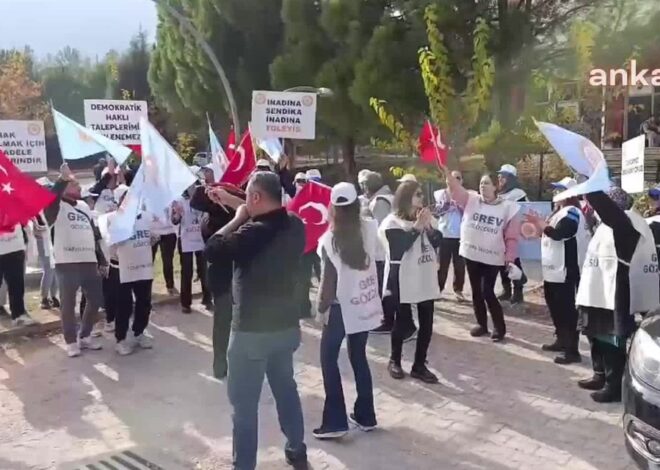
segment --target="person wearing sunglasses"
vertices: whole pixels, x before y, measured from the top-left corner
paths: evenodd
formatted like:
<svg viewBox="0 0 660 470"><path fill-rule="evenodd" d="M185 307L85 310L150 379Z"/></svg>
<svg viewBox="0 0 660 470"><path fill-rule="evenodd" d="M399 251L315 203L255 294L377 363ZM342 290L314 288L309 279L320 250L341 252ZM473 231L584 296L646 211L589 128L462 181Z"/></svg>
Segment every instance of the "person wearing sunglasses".
<svg viewBox="0 0 660 470"><path fill-rule="evenodd" d="M388 370L391 377L399 380L406 377L401 365L402 347L409 326L412 322L412 304L417 306L419 321L419 329L413 366L410 376L426 383L438 383L438 377L426 367L426 363L433 327L434 301L440 298L440 292L437 280L438 263L435 251L440 245L442 234L436 229L437 223L429 209L424 207L424 196L420 184L415 181L405 181L400 184L396 191L393 203L394 211L384 219L379 228L379 235L386 252L384 299L391 297L396 308L393 329L391 335L391 353Z"/></svg>

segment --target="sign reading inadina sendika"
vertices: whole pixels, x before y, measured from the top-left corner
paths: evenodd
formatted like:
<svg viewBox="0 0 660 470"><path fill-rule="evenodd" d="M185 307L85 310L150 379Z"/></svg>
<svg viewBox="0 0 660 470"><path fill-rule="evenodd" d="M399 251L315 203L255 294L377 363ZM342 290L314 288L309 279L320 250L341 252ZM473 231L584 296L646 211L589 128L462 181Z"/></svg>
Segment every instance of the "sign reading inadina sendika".
<svg viewBox="0 0 660 470"><path fill-rule="evenodd" d="M120 143L124 145L140 145L140 118L148 119L148 103L143 101L105 100L85 100L84 104L85 126L94 131L99 133L112 140Z"/></svg>
<svg viewBox="0 0 660 470"><path fill-rule="evenodd" d="M44 125L42 121L3 120L0 123L0 148L9 158L16 167L24 172L43 172L47 171L47 156L45 138Z"/></svg>
<svg viewBox="0 0 660 470"><path fill-rule="evenodd" d="M317 97L315 93L260 91L253 91L251 129L254 137L263 139L272 137L306 140L315 140Z"/></svg>

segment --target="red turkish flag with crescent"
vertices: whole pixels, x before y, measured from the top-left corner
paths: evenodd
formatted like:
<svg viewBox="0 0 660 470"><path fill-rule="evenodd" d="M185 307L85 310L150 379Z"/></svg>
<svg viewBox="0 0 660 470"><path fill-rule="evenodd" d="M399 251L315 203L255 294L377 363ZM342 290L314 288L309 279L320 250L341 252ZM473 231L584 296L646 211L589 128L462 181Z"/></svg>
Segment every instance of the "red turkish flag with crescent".
<svg viewBox="0 0 660 470"><path fill-rule="evenodd" d="M226 150L226 154L228 161L231 161L235 153L236 147L236 137L234 129L232 127L228 136L227 141Z"/></svg>
<svg viewBox="0 0 660 470"><path fill-rule="evenodd" d="M29 177L16 168L9 158L0 150L0 233L12 232L17 224L24 225L55 200L55 195L41 186Z"/></svg>
<svg viewBox="0 0 660 470"><path fill-rule="evenodd" d="M251 136L249 129L243 136L239 145L234 148L233 154L230 158L227 168L220 181L222 183L226 183L233 184L240 187L248 180L256 168L256 159Z"/></svg>
<svg viewBox="0 0 660 470"><path fill-rule="evenodd" d="M329 224L329 216L328 211L331 201L331 187L310 180L292 200L289 204L287 209L292 212L298 215L305 224L306 238L305 254L316 250L318 245L319 238L328 230Z"/></svg>
<svg viewBox="0 0 660 470"><path fill-rule="evenodd" d="M441 131L427 120L424 125L419 135L418 148L420 156L420 160L425 163L435 164L440 168L446 164L449 147L443 142Z"/></svg>

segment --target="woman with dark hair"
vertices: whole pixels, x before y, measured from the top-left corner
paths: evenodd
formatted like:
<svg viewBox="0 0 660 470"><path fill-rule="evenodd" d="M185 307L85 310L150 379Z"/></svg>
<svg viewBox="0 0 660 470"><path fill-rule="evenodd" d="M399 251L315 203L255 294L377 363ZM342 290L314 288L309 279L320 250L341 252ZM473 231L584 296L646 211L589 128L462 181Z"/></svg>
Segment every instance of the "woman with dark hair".
<svg viewBox="0 0 660 470"><path fill-rule="evenodd" d="M465 211L461 226L460 255L465 258L472 291L473 308L478 325L471 330L470 334L475 337L488 335L487 307L490 312L494 329L490 339L496 342L502 341L507 333L502 307L494 292L494 287L498 273L504 266L512 272L518 270L512 268L517 257L518 239L520 228L520 221L517 215L519 208L517 203L505 200L498 196L495 177L485 173L480 180L479 194L465 189L449 170L444 168L448 190L452 198Z"/></svg>
<svg viewBox="0 0 660 470"><path fill-rule="evenodd" d="M556 201L555 211L546 220L533 213L526 215L527 222L535 226L542 234L541 250L542 254L542 269L545 299L555 328L555 342L541 346L544 351L560 352L553 362L562 365L581 362L581 356L578 349L579 335L577 328L578 313L575 304L575 299L580 276L580 271L591 236L577 196ZM576 179L567 177L552 185L556 193L560 193L577 185Z"/></svg>
<svg viewBox="0 0 660 470"><path fill-rule="evenodd" d="M632 200L627 193L617 186L605 193L601 191L587 194L586 199L595 211L601 222L589 244L581 275L576 301L578 307L580 330L588 337L591 347L593 377L577 382L581 388L595 391L590 395L594 401L601 403L621 401L621 385L627 357L626 348L627 339L635 328L634 313L645 313L656 309L659 303L657 254L652 231L643 217L631 209Z"/></svg>
<svg viewBox="0 0 660 470"><path fill-rule="evenodd" d="M386 249L386 254L384 298L392 297L396 308L394 326L391 336L391 354L388 370L393 379L403 379L405 375L401 365L402 347L407 331L412 320L412 304L418 305L419 329L415 357L410 376L427 383L438 383L438 378L426 366L427 354L432 335L433 327L434 301L440 298L440 292L437 280L438 263L435 251L440 245L442 238L441 233L435 229L437 222L432 216L430 210L424 207L424 196L420 185L415 181L405 181L397 189L393 202L394 212L385 218L379 227L379 236Z"/></svg>
<svg viewBox="0 0 660 470"><path fill-rule="evenodd" d="M370 330L379 325L382 314L375 260L376 248L378 243L377 224L374 220L360 218L360 204L355 187L349 183L340 183L333 187L331 194L331 228L319 240L319 255L322 261L322 275L318 298L318 311L325 325L321 341L321 364L326 397L321 426L312 432L317 439L329 439L343 437L348 431L348 423L338 363L338 357L342 342L347 337L349 358L354 372L357 392L357 398L350 419L363 431L371 431L377 425L374 408L372 380L366 354L366 345Z"/></svg>

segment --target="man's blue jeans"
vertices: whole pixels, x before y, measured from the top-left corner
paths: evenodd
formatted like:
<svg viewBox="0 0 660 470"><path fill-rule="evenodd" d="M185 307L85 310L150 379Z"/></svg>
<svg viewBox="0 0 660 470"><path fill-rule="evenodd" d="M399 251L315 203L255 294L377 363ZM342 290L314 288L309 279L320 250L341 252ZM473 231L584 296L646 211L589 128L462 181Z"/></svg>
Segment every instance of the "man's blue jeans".
<svg viewBox="0 0 660 470"><path fill-rule="evenodd" d="M343 321L341 307L335 304L331 306L328 323L323 330L320 352L322 372L326 397L325 401L321 428L328 431L339 431L348 430L348 423L340 372L338 364L338 358L342 343L346 336ZM372 378L366 355L366 348L369 331L347 335L348 354L354 374L357 392L357 397L354 407L355 418L359 424L366 426L376 426L376 420L374 406Z"/></svg>
<svg viewBox="0 0 660 470"><path fill-rule="evenodd" d="M256 466L258 443L258 406L264 375L267 378L276 403L280 426L287 439L285 450L286 456L294 460L306 458L306 447L304 443L304 424L300 399L294 378L293 355L300 344L301 336L299 328L274 332L260 333L232 331L227 354L228 364L228 396L233 409L233 469L238 470L253 470Z"/></svg>

